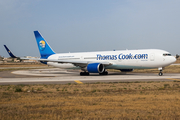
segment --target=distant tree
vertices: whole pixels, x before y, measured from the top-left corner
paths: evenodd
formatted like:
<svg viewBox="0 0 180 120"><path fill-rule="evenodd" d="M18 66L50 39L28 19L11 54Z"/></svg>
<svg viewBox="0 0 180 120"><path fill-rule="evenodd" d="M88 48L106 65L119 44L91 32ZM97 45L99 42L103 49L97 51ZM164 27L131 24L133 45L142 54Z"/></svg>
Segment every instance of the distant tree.
<svg viewBox="0 0 180 120"><path fill-rule="evenodd" d="M176 54L176 59L178 59L180 55Z"/></svg>

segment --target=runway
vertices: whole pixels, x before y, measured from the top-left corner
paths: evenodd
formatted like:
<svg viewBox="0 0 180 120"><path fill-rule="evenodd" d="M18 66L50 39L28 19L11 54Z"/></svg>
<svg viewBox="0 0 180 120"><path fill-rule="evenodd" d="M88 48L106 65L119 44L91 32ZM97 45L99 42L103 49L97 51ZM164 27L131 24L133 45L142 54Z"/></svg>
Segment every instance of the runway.
<svg viewBox="0 0 180 120"><path fill-rule="evenodd" d="M62 69L56 68L53 68L49 69L40 69L24 70L14 71L10 73L7 73L7 76L5 74L2 74L5 76L0 75L0 83L1 85L14 84L59 84L76 83L80 84L87 83L107 82L140 82L145 81L143 82L152 81L174 81L172 80L180 81L180 74L170 73L164 73L164 75L162 76L158 76L158 74L150 73L129 73L113 72L109 72L109 75L105 75L101 76L98 74L90 74L90 76L79 76L79 71L75 70L73 71L69 71ZM12 76L10 77L8 77L8 76Z"/></svg>

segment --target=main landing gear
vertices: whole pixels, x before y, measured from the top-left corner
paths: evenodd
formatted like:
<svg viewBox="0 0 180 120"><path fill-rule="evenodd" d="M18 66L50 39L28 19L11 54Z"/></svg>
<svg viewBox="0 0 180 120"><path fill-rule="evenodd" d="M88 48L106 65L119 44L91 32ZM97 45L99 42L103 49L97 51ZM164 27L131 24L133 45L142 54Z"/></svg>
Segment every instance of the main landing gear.
<svg viewBox="0 0 180 120"><path fill-rule="evenodd" d="M80 72L80 76L89 76L89 72Z"/></svg>
<svg viewBox="0 0 180 120"><path fill-rule="evenodd" d="M108 72L106 71L102 72L104 73L99 73L99 75L108 75Z"/></svg>
<svg viewBox="0 0 180 120"><path fill-rule="evenodd" d="M80 76L89 76L89 72L85 72L87 71L83 72L80 72ZM99 75L108 75L108 72L106 71L102 72L104 73L99 73Z"/></svg>
<svg viewBox="0 0 180 120"><path fill-rule="evenodd" d="M163 75L162 70L163 72L163 68L158 68L159 71L160 69L159 76L162 76Z"/></svg>

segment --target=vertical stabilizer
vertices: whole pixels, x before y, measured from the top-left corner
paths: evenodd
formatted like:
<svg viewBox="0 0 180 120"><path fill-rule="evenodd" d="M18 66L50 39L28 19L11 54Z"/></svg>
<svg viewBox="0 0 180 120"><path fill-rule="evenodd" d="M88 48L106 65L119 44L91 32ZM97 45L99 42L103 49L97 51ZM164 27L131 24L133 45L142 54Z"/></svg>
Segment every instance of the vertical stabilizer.
<svg viewBox="0 0 180 120"><path fill-rule="evenodd" d="M12 58L17 58L8 48L5 44L4 46L8 53Z"/></svg>
<svg viewBox="0 0 180 120"><path fill-rule="evenodd" d="M41 35L38 31L34 31L34 33L37 43L39 51L40 52L41 58L48 58L50 55L55 54L55 53L46 41Z"/></svg>

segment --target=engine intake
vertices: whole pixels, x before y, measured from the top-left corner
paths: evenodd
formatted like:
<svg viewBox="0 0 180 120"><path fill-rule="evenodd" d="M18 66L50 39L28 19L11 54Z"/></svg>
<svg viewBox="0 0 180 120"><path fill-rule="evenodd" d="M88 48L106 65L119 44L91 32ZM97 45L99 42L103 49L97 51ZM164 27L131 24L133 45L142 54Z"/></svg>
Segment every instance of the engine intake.
<svg viewBox="0 0 180 120"><path fill-rule="evenodd" d="M104 65L100 63L91 63L87 65L87 71L90 73L103 73L104 69Z"/></svg>

